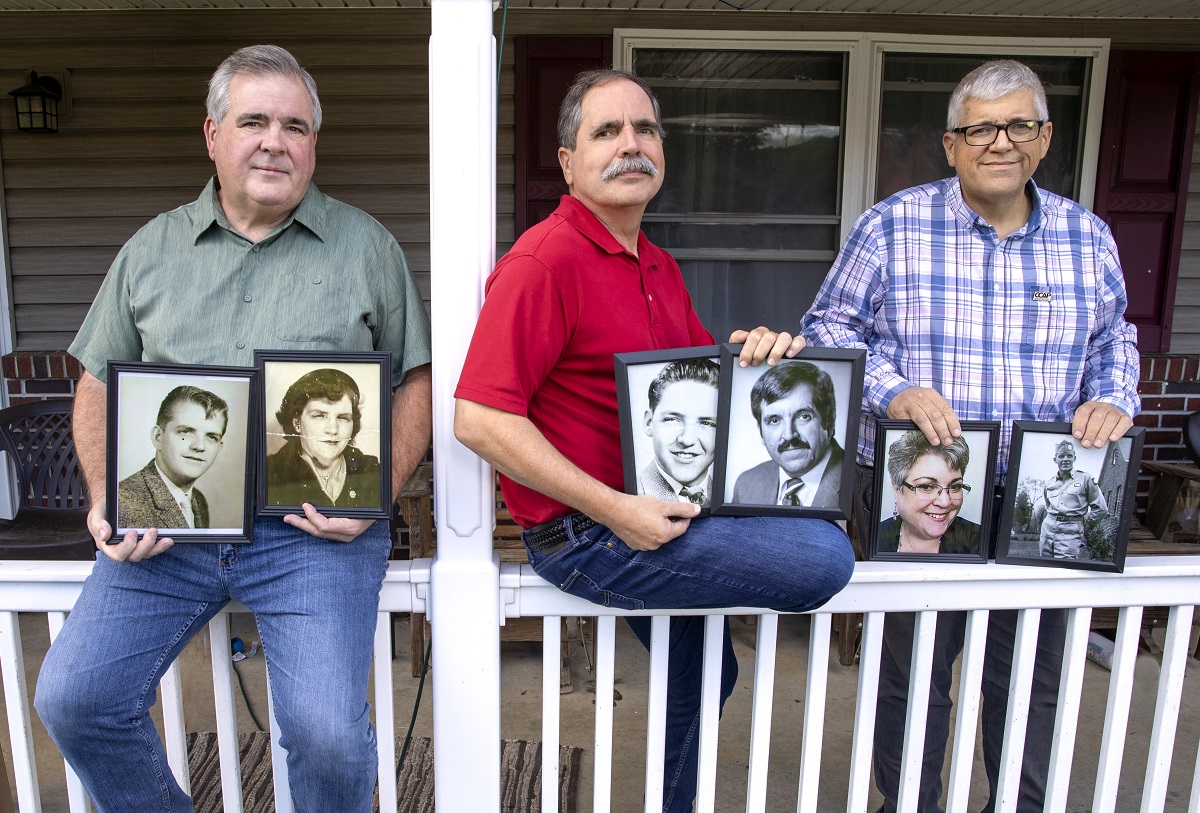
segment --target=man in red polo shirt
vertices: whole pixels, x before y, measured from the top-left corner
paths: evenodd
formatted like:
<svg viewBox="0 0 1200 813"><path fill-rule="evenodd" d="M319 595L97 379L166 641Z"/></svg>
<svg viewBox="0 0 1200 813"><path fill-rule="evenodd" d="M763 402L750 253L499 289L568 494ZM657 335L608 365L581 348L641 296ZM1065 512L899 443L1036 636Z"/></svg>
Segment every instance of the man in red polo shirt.
<svg viewBox="0 0 1200 813"><path fill-rule="evenodd" d="M558 119L559 158L570 193L550 217L523 234L487 280L487 295L456 391L455 436L500 471L504 498L515 520L528 530L522 535L534 570L564 591L603 605L630 609L756 607L798 612L817 608L845 585L853 571L853 554L846 535L833 523L814 519L750 517L697 517L699 505L624 493L613 353L710 345L714 340L695 314L677 265L668 253L650 243L639 227L646 206L662 186L664 134L657 99L639 79L627 71L601 70L580 74L564 99ZM703 628L702 617L690 616L671 620L664 812L690 811L695 793ZM803 342L759 328L750 335L742 364L775 363L785 352L793 356ZM721 702L730 694L738 671L726 628ZM649 618L630 618L631 626L645 644L649 637Z"/></svg>

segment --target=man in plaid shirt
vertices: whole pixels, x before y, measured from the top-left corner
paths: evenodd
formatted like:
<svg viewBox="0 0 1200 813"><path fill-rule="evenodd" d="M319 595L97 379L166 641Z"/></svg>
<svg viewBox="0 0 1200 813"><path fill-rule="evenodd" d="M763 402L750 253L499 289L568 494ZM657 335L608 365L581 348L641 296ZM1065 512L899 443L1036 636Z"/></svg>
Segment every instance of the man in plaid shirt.
<svg viewBox="0 0 1200 813"><path fill-rule="evenodd" d="M1124 321L1126 294L1116 247L1106 224L1078 204L1038 188L1030 178L1050 147L1052 130L1042 83L1028 67L1010 60L996 60L968 73L951 96L943 145L956 177L899 192L868 210L856 224L803 323L802 334L810 344L868 350L861 431L859 436L860 496L855 505L855 526L867 529L876 418L913 419L933 444L947 444L961 432L959 420L995 420L1002 424L998 477L1004 481L1013 420L1068 421L1084 448L1120 439L1138 411L1137 385L1139 369L1135 329ZM914 624L913 614L889 614L885 626L875 738L875 773L886 813L896 811ZM1065 636L1065 610L1042 612L1017 811L1042 811ZM963 647L965 613L939 613L918 811L940 812L941 778L950 716L952 665ZM991 796L984 812L994 810L1017 612L991 612L983 679L983 749Z"/></svg>

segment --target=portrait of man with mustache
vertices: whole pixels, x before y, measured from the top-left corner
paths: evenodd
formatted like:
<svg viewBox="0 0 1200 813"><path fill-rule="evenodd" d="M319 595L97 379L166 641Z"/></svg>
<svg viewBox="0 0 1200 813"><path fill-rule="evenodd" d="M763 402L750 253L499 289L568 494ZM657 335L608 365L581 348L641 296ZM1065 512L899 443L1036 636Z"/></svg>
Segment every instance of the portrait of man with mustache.
<svg viewBox="0 0 1200 813"><path fill-rule="evenodd" d="M755 383L750 393L751 409L763 443L771 459L743 472L736 480L732 503L817 507L835 507L839 506L843 450L834 437L836 422L836 401L833 383L829 374L809 362L787 361L769 369Z"/></svg>

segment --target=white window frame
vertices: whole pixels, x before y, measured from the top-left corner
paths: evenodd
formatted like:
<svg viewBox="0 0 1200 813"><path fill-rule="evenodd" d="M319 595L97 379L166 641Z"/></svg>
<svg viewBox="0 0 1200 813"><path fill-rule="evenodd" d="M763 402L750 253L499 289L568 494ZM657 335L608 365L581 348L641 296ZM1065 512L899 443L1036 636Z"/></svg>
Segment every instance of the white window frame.
<svg viewBox="0 0 1200 813"><path fill-rule="evenodd" d="M1108 39L1057 38L1053 39L886 34L879 33L702 31L635 29L613 29L613 64L618 67L632 67L634 49L731 49L797 51L838 51L848 54L846 113L839 236L839 248L859 215L873 203L877 162L879 120L883 59L888 52L938 53L1020 58L1026 56L1091 57L1092 67L1081 126L1084 135L1080 163L1080 186L1078 202L1090 209L1094 200L1101 124L1110 44Z"/></svg>

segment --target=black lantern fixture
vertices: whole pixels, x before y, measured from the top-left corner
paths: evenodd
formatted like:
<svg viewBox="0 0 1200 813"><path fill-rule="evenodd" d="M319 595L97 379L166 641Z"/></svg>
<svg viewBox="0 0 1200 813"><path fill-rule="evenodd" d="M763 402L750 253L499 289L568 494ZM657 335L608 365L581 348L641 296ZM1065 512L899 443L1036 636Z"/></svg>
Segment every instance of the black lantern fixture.
<svg viewBox="0 0 1200 813"><path fill-rule="evenodd" d="M18 130L26 132L58 133L59 103L63 97L61 84L53 77L45 76L39 77L36 71L30 71L28 84L9 93L15 100Z"/></svg>

